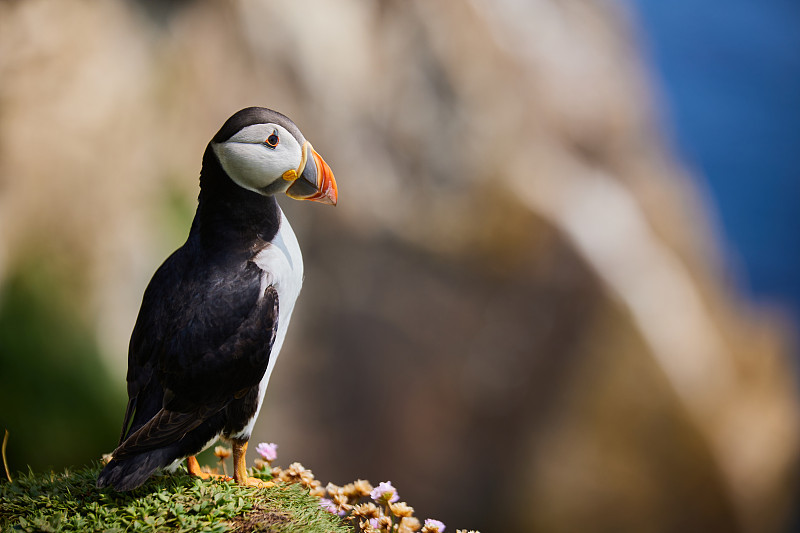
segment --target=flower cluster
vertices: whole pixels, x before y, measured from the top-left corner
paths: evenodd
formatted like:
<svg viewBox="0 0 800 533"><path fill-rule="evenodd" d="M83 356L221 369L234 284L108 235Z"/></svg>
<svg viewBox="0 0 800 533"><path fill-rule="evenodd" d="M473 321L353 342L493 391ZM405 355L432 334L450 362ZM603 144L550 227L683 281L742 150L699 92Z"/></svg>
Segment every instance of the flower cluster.
<svg viewBox="0 0 800 533"><path fill-rule="evenodd" d="M377 487L373 487L367 480L358 480L343 486L339 486L329 483L321 500L321 506L328 511L338 515L351 523L357 533L444 533L445 526L441 521L429 519L423 524L414 515L414 508L401 500L399 494L390 481L381 482ZM457 533L466 533L459 530Z"/></svg>
<svg viewBox="0 0 800 533"><path fill-rule="evenodd" d="M327 511L351 523L356 533L445 533L445 524L438 520L428 519L422 524L414 515L414 508L401 500L399 494L390 481L381 482L374 488L369 481L359 479L342 487L329 482L324 488L311 471L298 462L293 463L286 469L270 465L277 458L277 444L260 443L256 448L261 458L256 460L255 475L267 475L273 480L288 483L297 483L308 489L311 495L320 498L320 506ZM475 531L458 530L455 533L479 533Z"/></svg>
<svg viewBox="0 0 800 533"><path fill-rule="evenodd" d="M318 497L323 496L325 492L320 483L315 477L313 473L298 462L294 462L286 469L276 466L271 468L272 479L276 481L299 484L310 491L311 494Z"/></svg>

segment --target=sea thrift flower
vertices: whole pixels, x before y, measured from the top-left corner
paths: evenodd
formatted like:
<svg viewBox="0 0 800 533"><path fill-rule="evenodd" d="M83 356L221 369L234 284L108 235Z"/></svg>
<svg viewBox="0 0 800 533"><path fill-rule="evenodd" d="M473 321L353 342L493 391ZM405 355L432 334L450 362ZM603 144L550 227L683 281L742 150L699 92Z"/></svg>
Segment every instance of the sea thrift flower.
<svg viewBox="0 0 800 533"><path fill-rule="evenodd" d="M298 474L299 480L302 486L306 488L311 489L315 487L320 485L320 482L316 480L314 474L309 470L305 469L305 470L299 472Z"/></svg>
<svg viewBox="0 0 800 533"><path fill-rule="evenodd" d="M339 494L343 492L343 488L331 482L330 482L326 485L326 489L328 493L332 496L336 494Z"/></svg>
<svg viewBox="0 0 800 533"><path fill-rule="evenodd" d="M264 461L270 463L276 459L277 455L277 451L278 445L274 443L262 443L257 444L256 450L258 454L262 457Z"/></svg>
<svg viewBox="0 0 800 533"><path fill-rule="evenodd" d="M331 499L339 506L342 507L346 505L348 505L349 499L343 494L335 494L337 495L333 495Z"/></svg>
<svg viewBox="0 0 800 533"><path fill-rule="evenodd" d="M414 510L411 506L404 502L397 503L390 503L389 506L391 512L397 517L409 517L413 516Z"/></svg>
<svg viewBox="0 0 800 533"><path fill-rule="evenodd" d="M376 518L379 516L380 512L377 506L371 502L360 504L356 505L351 513L355 516L367 518Z"/></svg>
<svg viewBox="0 0 800 533"><path fill-rule="evenodd" d="M299 462L294 462L287 469L279 471L279 480L289 483L301 483L309 489L314 479L313 473L308 470Z"/></svg>
<svg viewBox="0 0 800 533"><path fill-rule="evenodd" d="M413 517L405 517L401 519L398 529L398 533L414 533L420 530L421 526L420 522L417 518L412 516Z"/></svg>
<svg viewBox="0 0 800 533"><path fill-rule="evenodd" d="M385 482L382 482L375 488L371 491L370 496L373 500L379 503L393 503L399 500L399 495L389 480Z"/></svg>
<svg viewBox="0 0 800 533"><path fill-rule="evenodd" d="M354 483L350 483L341 487L342 492L346 497L355 499L358 498L358 495L356 487Z"/></svg>
<svg viewBox="0 0 800 533"><path fill-rule="evenodd" d="M445 531L445 525L441 521L432 519L426 519L421 533L432 533L436 532L441 533Z"/></svg>
<svg viewBox="0 0 800 533"><path fill-rule="evenodd" d="M327 498L320 498L320 506L327 511L333 514L338 514L336 515L342 516L345 514L345 510L340 510L335 503L331 500Z"/></svg>
<svg viewBox="0 0 800 533"><path fill-rule="evenodd" d="M368 481L359 479L353 483L357 496L360 497L368 496L373 489L372 485Z"/></svg>
<svg viewBox="0 0 800 533"><path fill-rule="evenodd" d="M214 455L221 461L230 457L231 453L230 449L223 446L216 446L214 450Z"/></svg>
<svg viewBox="0 0 800 533"><path fill-rule="evenodd" d="M231 456L231 450L223 446L216 446L214 450L214 455L218 458L220 466L222 466L223 474L227 475L227 468L224 462L224 460Z"/></svg>

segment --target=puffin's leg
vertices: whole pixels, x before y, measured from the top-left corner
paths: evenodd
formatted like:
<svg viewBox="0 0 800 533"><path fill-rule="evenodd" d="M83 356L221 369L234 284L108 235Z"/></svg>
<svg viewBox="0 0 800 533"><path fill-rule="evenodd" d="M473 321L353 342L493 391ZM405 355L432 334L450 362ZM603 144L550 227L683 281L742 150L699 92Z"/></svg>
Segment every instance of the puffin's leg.
<svg viewBox="0 0 800 533"><path fill-rule="evenodd" d="M202 471L196 458L196 456L189 456L187 459L187 468L189 474L204 479L208 479L213 477L218 478L227 479L231 479L227 476L222 474L215 474L207 472Z"/></svg>
<svg viewBox="0 0 800 533"><path fill-rule="evenodd" d="M248 445L248 440L240 439L233 439L232 441L234 472L234 479L237 484L258 487L269 487L274 486L274 483L247 476L246 461L246 453Z"/></svg>
<svg viewBox="0 0 800 533"><path fill-rule="evenodd" d="M198 462L196 456L189 456L186 461L187 461L187 469L189 474L195 476L202 478L204 474L208 477L207 474L202 472Z"/></svg>

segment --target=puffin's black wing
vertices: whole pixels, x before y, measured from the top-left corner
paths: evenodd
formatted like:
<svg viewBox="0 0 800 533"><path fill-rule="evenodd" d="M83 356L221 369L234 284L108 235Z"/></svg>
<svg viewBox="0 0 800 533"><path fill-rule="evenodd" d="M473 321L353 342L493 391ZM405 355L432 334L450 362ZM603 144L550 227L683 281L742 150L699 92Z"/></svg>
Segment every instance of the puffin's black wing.
<svg viewBox="0 0 800 533"><path fill-rule="evenodd" d="M157 381L163 389L159 410L140 427L132 431L112 455L117 460L176 443L189 432L220 411L234 399L240 397L260 382L267 368L278 325L278 296L274 287L268 286L261 297L256 299L248 315L239 321L236 328L222 336L207 329L220 327L218 321L236 314L240 305L232 304L241 291L228 289L224 282L209 294L199 297L207 305L197 308L183 328L162 339L157 345L159 357L140 358L144 363L137 369L151 372L150 382ZM147 382L137 396L131 398L131 402L153 404L151 397L141 398L142 392L152 392Z"/></svg>
<svg viewBox="0 0 800 533"><path fill-rule="evenodd" d="M142 346L151 346L152 352L134 352L131 356L139 365L132 374L143 376L149 374L149 381L132 381L134 393L126 417L134 410L133 423L148 416L141 407L161 404L157 412L136 429L132 426L128 436L113 453L113 458L100 473L97 482L98 489L112 485L120 492L138 487L157 469L198 451L203 444L221 431L226 421L225 407L259 383L266 371L278 326L278 296L275 287L260 288L260 274L255 279L255 289L251 292L237 290L233 287L252 286L254 264L248 263L240 269L201 269L202 277L211 282L201 291L191 281L198 271L190 271L173 290L166 290L158 283L170 277L165 274L153 277L150 295L171 294L175 299L160 302L168 308L178 307L179 314L158 315L166 320ZM150 316L142 318L147 306L143 304L139 324L149 324Z"/></svg>
<svg viewBox="0 0 800 533"><path fill-rule="evenodd" d="M181 248L175 252L159 267L145 290L141 306L129 345L127 379L128 403L125 412L119 444L150 420L162 408L163 398L163 389L159 380L155 375L163 342L170 332L175 329L173 320L169 316L170 311L177 306L169 304L176 296L180 296L181 274L188 265L185 249Z"/></svg>
<svg viewBox="0 0 800 533"><path fill-rule="evenodd" d="M164 406L184 413L215 400L228 400L243 388L251 387L259 382L266 368L277 325L277 309L274 318L272 307L277 307L277 293L268 287L262 295L261 283L262 271L248 260L220 262L198 260L195 243L190 240L168 258L155 274L144 294L142 306L131 338L128 369L128 400L120 444L153 419ZM236 354L246 354L244 360Z"/></svg>

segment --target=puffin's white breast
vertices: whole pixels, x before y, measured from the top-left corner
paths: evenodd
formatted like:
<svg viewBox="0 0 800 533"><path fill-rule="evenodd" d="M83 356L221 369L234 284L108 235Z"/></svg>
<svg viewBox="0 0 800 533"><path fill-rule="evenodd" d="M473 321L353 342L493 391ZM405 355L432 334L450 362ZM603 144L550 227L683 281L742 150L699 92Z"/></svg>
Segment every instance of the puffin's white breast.
<svg viewBox="0 0 800 533"><path fill-rule="evenodd" d="M287 332L293 309L301 288L303 279L303 263L298 241L286 217L281 210L280 228L276 236L254 259L255 264L262 270L261 286L260 290L262 296L269 285L274 286L278 294L278 329L271 353L267 369L259 385L258 406L254 415L243 430L230 436L233 438L249 438L256 420L260 411L266 389Z"/></svg>

